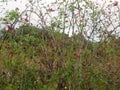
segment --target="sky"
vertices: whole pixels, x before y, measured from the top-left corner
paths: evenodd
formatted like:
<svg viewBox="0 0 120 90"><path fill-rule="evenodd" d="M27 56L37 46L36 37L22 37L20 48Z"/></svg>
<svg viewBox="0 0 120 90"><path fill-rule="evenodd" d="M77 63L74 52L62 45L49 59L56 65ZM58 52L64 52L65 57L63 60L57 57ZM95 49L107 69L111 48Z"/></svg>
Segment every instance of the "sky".
<svg viewBox="0 0 120 90"><path fill-rule="evenodd" d="M0 17L4 17L4 15L7 9L8 10L12 10L16 8L19 8L20 13L21 12L26 8L26 4L27 4L29 0L18 0L16 1L12 0L8 2L2 2L4 3L0 2ZM101 7L105 2L105 5L109 4L109 1L114 1L112 2L116 1L120 2L120 0L91 0L94 2L100 4ZM57 0L42 0L42 2L46 4L46 5L56 1ZM0 21L0 28L4 28L5 26L6 25L2 25ZM1 14L1 12L2 12L2 13ZM34 18L34 17L33 16L33 18ZM34 21L33 20L33 22L34 22Z"/></svg>
<svg viewBox="0 0 120 90"><path fill-rule="evenodd" d="M11 10L16 8L17 6L20 10L21 11L25 9L26 2L27 3L29 3L27 2L31 0L15 0L17 1L13 0L10 0L12 1L5 2L1 3L3 2L0 2L0 8L1 6L0 10L1 12L1 9L5 8L3 9L7 10ZM108 1L116 1L120 2L120 0L91 0L91 1L99 3L101 5L103 5L104 2L106 2L106 4L110 2ZM48 4L56 1L57 0L42 0L42 2ZM3 13L0 13L0 17L2 14ZM58 1L59 1L60 0L58 0Z"/></svg>

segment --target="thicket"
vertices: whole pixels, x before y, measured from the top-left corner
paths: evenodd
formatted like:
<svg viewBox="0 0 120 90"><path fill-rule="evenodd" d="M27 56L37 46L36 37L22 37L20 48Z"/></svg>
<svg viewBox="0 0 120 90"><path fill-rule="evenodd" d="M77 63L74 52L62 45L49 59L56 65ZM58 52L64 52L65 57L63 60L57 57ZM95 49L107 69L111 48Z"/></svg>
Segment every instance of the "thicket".
<svg viewBox="0 0 120 90"><path fill-rule="evenodd" d="M116 12L110 12L105 11L105 8L96 6L99 4L94 4L93 2L85 0L84 1L76 0L71 2L65 1L60 1L50 4L53 6L58 6L58 17L52 17L52 13L56 11L51 6L44 7L46 13L41 12L41 6L40 1L31 1L25 6L27 6L26 10L20 13L18 8L9 12L7 12L6 17L1 19L4 20L10 24L5 24L8 26L8 30L2 30L1 32L2 36L0 38L0 89L3 90L119 90L120 88L120 43L119 32L117 32L119 27L119 22L118 18L119 14ZM36 26L31 23L32 14L37 15L40 20ZM110 8L110 6L117 8L119 12L118 2L113 2L106 8ZM112 19L113 14L116 14L116 18L118 21L118 25L113 25L115 19ZM89 15L86 10L92 11ZM50 20L46 19L46 16L50 17ZM111 29L107 28L112 25ZM19 25L18 29L15 25ZM95 41L98 37L99 41ZM68 33L65 32L68 28ZM107 21L103 18L107 18ZM72 33L72 36L69 34Z"/></svg>

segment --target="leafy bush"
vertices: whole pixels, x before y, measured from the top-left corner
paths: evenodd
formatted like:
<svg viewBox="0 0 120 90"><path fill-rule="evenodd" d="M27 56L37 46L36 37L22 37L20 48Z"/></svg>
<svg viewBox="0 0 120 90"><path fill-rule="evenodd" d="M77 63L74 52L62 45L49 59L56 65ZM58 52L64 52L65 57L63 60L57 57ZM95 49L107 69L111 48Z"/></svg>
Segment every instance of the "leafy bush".
<svg viewBox="0 0 120 90"><path fill-rule="evenodd" d="M8 12L4 20L8 22L11 25L7 25L8 29L1 31L2 35L0 39L0 89L5 90L19 90L17 89L24 90L119 90L120 88L120 46L120 42L119 33L117 33L117 29L120 25L114 26L113 24L114 22L112 14L113 16L114 14L115 22L120 22L116 15L120 16L120 15L113 11L109 7L113 6L114 10L118 10L119 12L118 2L113 3L104 8L88 0L75 0L69 2L65 0L56 2L51 4L52 6L57 8L55 10L48 5L43 7L40 0L34 2L30 0L26 7L25 11L18 13L19 9L13 10L10 12ZM33 26L31 22L32 14L36 15L38 18L37 26ZM58 11L58 16L52 16L57 9ZM21 26L18 28L14 28L17 24ZM42 12L41 9L42 8L44 9L45 13ZM112 11L106 11L106 7L107 8ZM113 27L110 31L109 28L111 26ZM66 35L66 29L69 29ZM96 38L99 41L95 41ZM69 34L72 33L72 36ZM87 11L91 11L90 13Z"/></svg>
<svg viewBox="0 0 120 90"><path fill-rule="evenodd" d="M42 30L38 28L31 26L27 25L19 28L12 33L6 30L7 34L3 35L3 38L4 38L4 36L8 37L3 40L3 39L0 39L0 42L2 42L2 45L0 51L0 65L1 63L0 70L0 76L1 74L0 81L0 88L4 90L6 89L9 90L13 89L15 90L19 89L26 90L26 89L33 90L40 90L38 89L47 90L45 89L54 90L76 90L80 89L84 90L93 89L100 89L104 90L109 89L119 89L120 87L119 88L120 79L119 81L120 73L119 50L116 51L113 47L115 46L115 48L119 48L119 47L118 43L108 42L104 43L100 45L96 42L87 41L84 37L80 38L79 35L75 35L71 37L69 37L65 34L54 31L48 30ZM79 43L77 39L75 38L78 38L85 41L85 43ZM94 52L93 49L97 49L97 52ZM115 40L118 41L118 39Z"/></svg>

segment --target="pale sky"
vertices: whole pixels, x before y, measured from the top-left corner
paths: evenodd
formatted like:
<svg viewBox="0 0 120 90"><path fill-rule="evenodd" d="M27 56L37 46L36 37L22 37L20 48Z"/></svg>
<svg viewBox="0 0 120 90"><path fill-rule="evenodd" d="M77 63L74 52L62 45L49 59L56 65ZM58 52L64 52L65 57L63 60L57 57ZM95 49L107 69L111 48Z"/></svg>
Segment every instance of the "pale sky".
<svg viewBox="0 0 120 90"><path fill-rule="evenodd" d="M21 11L23 11L25 8L26 3L30 0L16 0L18 1L10 0L12 1L8 1L6 4L6 2L2 3L0 1L0 12L2 11L5 12L5 10L10 10L14 9L18 7L20 10ZM96 2L102 6L104 2L105 3L108 4L109 2L110 1L116 1L120 2L120 0L91 0L91 1ZM52 2L55 2L56 0L46 0L42 0L42 2L48 4ZM0 18L2 15L3 17L3 13L0 13ZM58 1L59 1L61 0L57 0ZM4 9L4 10L3 11L3 9Z"/></svg>
<svg viewBox="0 0 120 90"><path fill-rule="evenodd" d="M20 11L24 11L25 7L25 6L29 0L17 0L16 2L13 0L10 1L6 3L7 2L1 3L0 1L0 12L2 11L2 13L0 13L0 18L1 17L4 16L5 10L11 10L17 8L19 8ZM90 0L97 3L101 6L102 6L104 2L106 6L107 5L109 4L109 1L114 1L112 2L117 1L118 1L120 5L120 0ZM50 4L51 2L55 2L56 0L43 0L41 1L46 4ZM3 27L1 25L0 23L0 27ZM57 0L58 1L59 1L61 0Z"/></svg>

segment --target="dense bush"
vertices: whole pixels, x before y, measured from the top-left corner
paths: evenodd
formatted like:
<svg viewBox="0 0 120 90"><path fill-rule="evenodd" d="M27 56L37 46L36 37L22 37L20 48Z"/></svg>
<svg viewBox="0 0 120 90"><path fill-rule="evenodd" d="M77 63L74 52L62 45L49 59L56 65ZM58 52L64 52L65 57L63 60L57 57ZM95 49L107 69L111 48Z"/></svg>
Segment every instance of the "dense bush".
<svg viewBox="0 0 120 90"><path fill-rule="evenodd" d="M69 90L87 90L92 89L99 90L118 90L120 87L120 60L119 43L119 39L115 39L113 43L113 41L109 41L104 43L96 42L92 42L87 40L80 34L75 35L69 38L66 34L60 33L56 31L48 29L49 30L44 30L31 26L27 25L14 30L14 32L8 31L4 31L2 39L0 39L1 44L0 55L0 88L3 90L19 90L17 89L24 90Z"/></svg>
<svg viewBox="0 0 120 90"><path fill-rule="evenodd" d="M102 7L99 3L88 0L58 0L48 5L43 4L41 0L30 0L26 7L26 8L23 12L19 12L19 8L7 12L4 18L0 18L2 21L6 22L6 26L9 30L2 30L0 33L0 90L119 90L120 88L120 38L119 27L120 15L119 11L120 9L119 4L116 0L115 2L111 1L107 6L104 2ZM32 19L36 21L36 25L32 21ZM55 12L58 15L54 15ZM19 26L19 28L16 27Z"/></svg>

